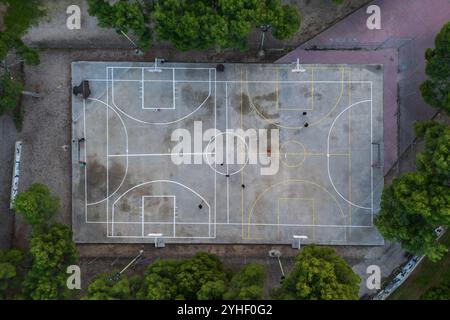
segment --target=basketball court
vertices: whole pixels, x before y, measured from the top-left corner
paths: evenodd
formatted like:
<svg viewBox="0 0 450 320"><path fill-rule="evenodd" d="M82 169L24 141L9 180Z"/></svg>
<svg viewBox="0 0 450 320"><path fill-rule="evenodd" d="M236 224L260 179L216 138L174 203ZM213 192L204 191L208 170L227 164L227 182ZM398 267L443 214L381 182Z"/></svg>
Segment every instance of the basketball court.
<svg viewBox="0 0 450 320"><path fill-rule="evenodd" d="M307 236L303 243L355 245L380 245L384 242L372 223L378 211L383 180L383 70L381 65L307 65L283 64L223 64L223 71L214 64L97 62L73 62L72 67L72 87L88 80L90 93L88 97L72 96L72 128L73 224L74 240L79 243L153 243L156 236L166 243L231 243L291 244L295 236ZM224 157L218 157L217 144L225 141ZM191 135L191 141L179 138L181 133ZM241 152L245 153L239 161L233 161Z"/></svg>

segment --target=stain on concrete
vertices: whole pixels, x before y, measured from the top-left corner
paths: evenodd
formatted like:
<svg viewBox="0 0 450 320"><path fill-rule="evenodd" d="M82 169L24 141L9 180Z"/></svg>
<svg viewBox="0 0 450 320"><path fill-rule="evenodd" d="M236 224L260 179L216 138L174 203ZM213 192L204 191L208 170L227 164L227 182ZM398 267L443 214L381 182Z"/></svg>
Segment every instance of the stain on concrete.
<svg viewBox="0 0 450 320"><path fill-rule="evenodd" d="M255 95L254 100L262 101L266 101L275 102L277 101L277 94L276 92L272 92L261 96L256 96Z"/></svg>
<svg viewBox="0 0 450 320"><path fill-rule="evenodd" d="M123 212L128 212L132 209L131 208L127 199L123 199L125 200L121 201L120 210Z"/></svg>
<svg viewBox="0 0 450 320"><path fill-rule="evenodd" d="M248 96L248 95L243 93L242 96L242 106L238 105L240 106L236 105L235 107L237 110L237 112L242 112L243 115L247 114L251 111L250 100Z"/></svg>
<svg viewBox="0 0 450 320"><path fill-rule="evenodd" d="M116 161L112 163L111 164L108 171L109 173L109 178L108 176L109 184L109 190L114 190L119 186L123 179L125 172L124 166L117 161ZM118 161L125 162L124 160L120 160Z"/></svg>
<svg viewBox="0 0 450 320"><path fill-rule="evenodd" d="M89 156L87 160L87 175L88 177L87 182L88 186L97 188L102 186L106 184L106 170L105 166L100 163L97 159L96 155L92 155L94 156Z"/></svg>

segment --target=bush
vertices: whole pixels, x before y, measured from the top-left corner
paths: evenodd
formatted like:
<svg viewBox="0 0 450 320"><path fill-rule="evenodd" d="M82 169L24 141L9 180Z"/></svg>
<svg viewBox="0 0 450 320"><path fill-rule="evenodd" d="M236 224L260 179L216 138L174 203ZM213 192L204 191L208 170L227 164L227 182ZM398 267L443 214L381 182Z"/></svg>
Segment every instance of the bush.
<svg viewBox="0 0 450 320"><path fill-rule="evenodd" d="M52 196L47 186L40 184L33 184L27 191L19 193L16 198L13 207L16 213L20 214L28 224L29 224L35 229L41 229L46 226L51 219L59 209L59 198Z"/></svg>

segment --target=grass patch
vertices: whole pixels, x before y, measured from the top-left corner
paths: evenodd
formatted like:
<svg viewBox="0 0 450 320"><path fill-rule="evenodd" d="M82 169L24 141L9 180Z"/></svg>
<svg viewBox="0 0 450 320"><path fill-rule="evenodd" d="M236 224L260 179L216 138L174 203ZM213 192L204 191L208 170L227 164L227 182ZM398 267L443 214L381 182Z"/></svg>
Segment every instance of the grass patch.
<svg viewBox="0 0 450 320"><path fill-rule="evenodd" d="M391 300L418 300L422 294L432 287L434 287L445 281L450 281L450 253L448 252L441 260L434 263L432 263L429 259L425 258L412 274L389 298ZM440 242L444 244L448 248L450 248L450 233L448 230L442 237Z"/></svg>

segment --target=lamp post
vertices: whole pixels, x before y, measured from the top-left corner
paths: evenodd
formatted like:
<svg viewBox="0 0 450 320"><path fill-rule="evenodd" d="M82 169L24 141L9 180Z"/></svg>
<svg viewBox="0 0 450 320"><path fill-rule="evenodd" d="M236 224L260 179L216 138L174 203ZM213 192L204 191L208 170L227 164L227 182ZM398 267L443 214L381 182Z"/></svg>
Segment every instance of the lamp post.
<svg viewBox="0 0 450 320"><path fill-rule="evenodd" d="M285 275L283 267L280 259L281 255L281 252L279 250L273 249L269 251L269 256L272 257L277 258L281 273L281 281L283 281L285 279Z"/></svg>
<svg viewBox="0 0 450 320"><path fill-rule="evenodd" d="M271 29L271 25L269 24L265 24L267 25L262 25L261 28L262 33L261 38L260 48L258 52L258 54L260 57L264 57L265 55L264 44L265 40L265 36L267 32Z"/></svg>
<svg viewBox="0 0 450 320"><path fill-rule="evenodd" d="M120 28L119 30L124 37L135 47L135 50L136 54L141 55L144 53L140 50L138 45L122 30Z"/></svg>
<svg viewBox="0 0 450 320"><path fill-rule="evenodd" d="M304 235L295 235L294 236L293 235L294 241L298 240L298 250L302 249L301 248L301 240L304 239L304 240L308 239L308 237Z"/></svg>
<svg viewBox="0 0 450 320"><path fill-rule="evenodd" d="M122 274L132 265L141 257L144 251L145 250L140 250L138 255L128 264L119 272L116 273L113 278L114 281L119 281L121 277Z"/></svg>

